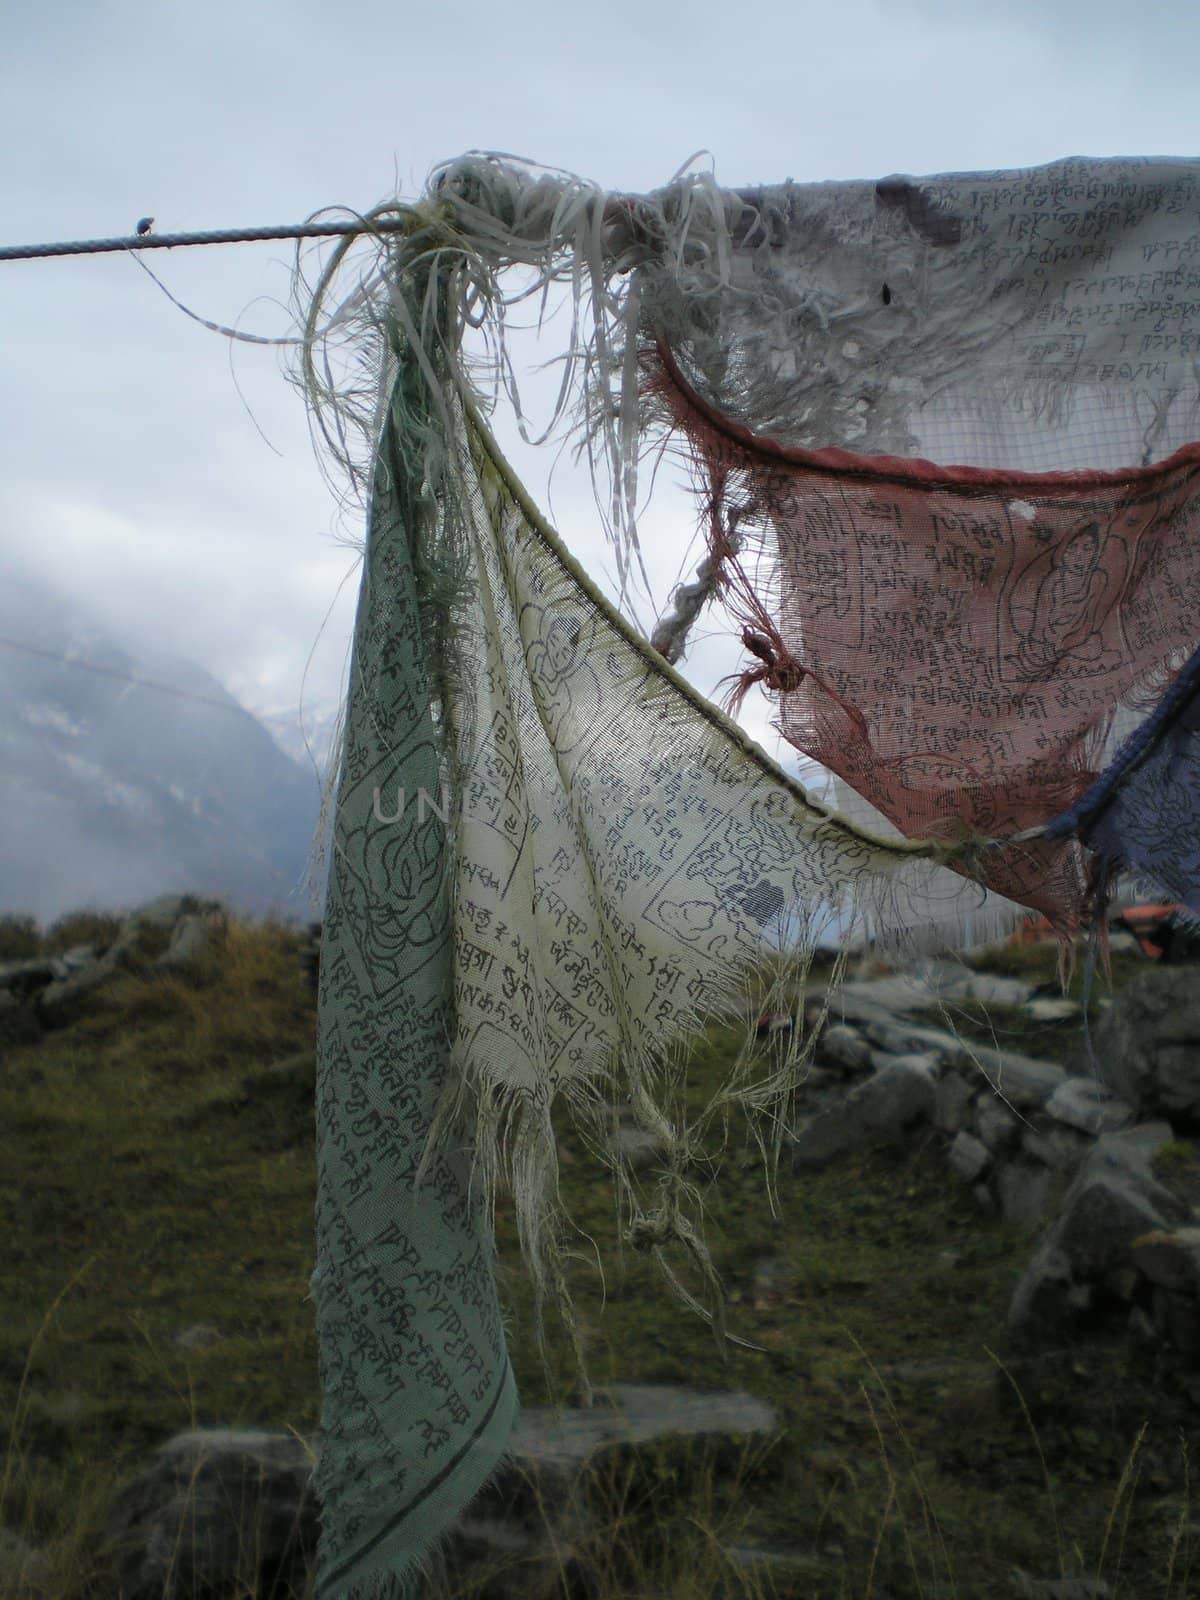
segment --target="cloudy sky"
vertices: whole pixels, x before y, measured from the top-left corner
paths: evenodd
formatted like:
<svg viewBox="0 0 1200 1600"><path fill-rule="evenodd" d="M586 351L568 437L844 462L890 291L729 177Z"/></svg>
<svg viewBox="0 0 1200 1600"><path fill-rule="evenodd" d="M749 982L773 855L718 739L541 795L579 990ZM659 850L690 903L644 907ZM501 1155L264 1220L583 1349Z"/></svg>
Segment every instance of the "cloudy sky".
<svg viewBox="0 0 1200 1600"><path fill-rule="evenodd" d="M736 5L619 0L605 7L521 1L505 6L211 0L55 0L43 7L0 0L0 155L5 243L120 235L151 213L158 232L295 222L324 205L365 209L395 192L414 197L432 166L474 147L513 152L628 192L657 188L700 148L727 185L1027 167L1067 155L1194 155L1200 147L1194 78L1200 19L1194 0L991 0L987 7L944 0ZM355 556L336 536L337 510L316 467L301 400L284 379L279 353L230 344L184 318L127 256L0 264L0 574L27 568L138 642L194 657L254 711L296 708L311 652L304 703L317 715L338 698L356 589ZM265 335L284 335L292 256L282 243L151 254L148 259L176 296L207 318ZM586 484L558 466L553 511L567 541L594 572L609 567ZM668 482L656 513L654 579L663 600L687 545L689 511ZM543 505L550 462L519 454L519 465ZM707 692L728 658L701 651L694 677Z"/></svg>

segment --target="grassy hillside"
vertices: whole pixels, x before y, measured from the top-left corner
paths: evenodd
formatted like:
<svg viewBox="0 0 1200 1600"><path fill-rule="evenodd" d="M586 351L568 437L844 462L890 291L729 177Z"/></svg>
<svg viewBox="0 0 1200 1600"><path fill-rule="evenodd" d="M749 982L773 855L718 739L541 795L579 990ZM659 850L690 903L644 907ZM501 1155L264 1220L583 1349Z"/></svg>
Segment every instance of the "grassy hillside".
<svg viewBox="0 0 1200 1600"><path fill-rule="evenodd" d="M842 1597L1010 1595L1014 1566L1039 1577L1104 1573L1115 1593L1144 1598L1188 1593L1188 1457L1198 1442L1200 1384L1129 1349L1120 1329L1040 1352L1012 1347L1002 1316L1031 1241L979 1213L948 1170L937 1134L922 1135L903 1153L851 1160L814 1179L782 1180L783 1219L771 1217L755 1152L733 1148L708 1197L711 1239L731 1296L730 1330L765 1349L717 1348L711 1330L672 1299L651 1263L619 1248L610 1194L580 1143L563 1130L563 1178L573 1212L600 1245L608 1281L581 1263L572 1284L593 1380L673 1381L750 1390L781 1408L788 1435L760 1458L661 1468L635 1513L627 1504L596 1557L600 1593L650 1597L772 1592L759 1567L737 1572L718 1547L755 1545L812 1551L828 1578L777 1571L779 1593ZM0 1522L55 1553L27 1600L73 1600L103 1592L89 1580L97 1529L112 1483L153 1445L184 1426L222 1424L313 1430L320 1410L312 1306L306 1299L313 1249L314 1165L312 1115L315 1004L302 985L295 936L282 928L233 925L222 967L204 982L144 973L97 993L83 1018L0 1062L0 1451ZM565 1395L577 1383L564 1339L552 1328L547 1367L538 1354L510 1216L503 1206L497 1223L517 1372L527 1404ZM696 1092L715 1081L736 1040L715 1027L695 1053ZM201 1322L220 1330L221 1342L185 1351L174 1336ZM1038 1044L1066 1060L1079 1029L1058 1024Z"/></svg>

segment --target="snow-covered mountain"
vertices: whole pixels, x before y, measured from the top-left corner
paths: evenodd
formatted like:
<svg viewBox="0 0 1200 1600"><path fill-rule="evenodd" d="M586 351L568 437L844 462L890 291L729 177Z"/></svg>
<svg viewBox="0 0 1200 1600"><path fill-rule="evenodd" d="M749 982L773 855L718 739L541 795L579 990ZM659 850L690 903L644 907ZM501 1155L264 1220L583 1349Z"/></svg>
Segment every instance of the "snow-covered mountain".
<svg viewBox="0 0 1200 1600"><path fill-rule="evenodd" d="M328 767L332 742L339 716L337 706L322 708L305 705L301 714L300 707L269 711L260 710L255 713L259 722L266 728L282 752L306 771L324 774Z"/></svg>
<svg viewBox="0 0 1200 1600"><path fill-rule="evenodd" d="M0 911L30 912L44 921L76 907L119 908L172 889L219 895L243 911L305 917L309 906L300 886L318 814L319 784L313 768L288 758L262 724L195 663L133 651L77 607L32 579L0 575Z"/></svg>

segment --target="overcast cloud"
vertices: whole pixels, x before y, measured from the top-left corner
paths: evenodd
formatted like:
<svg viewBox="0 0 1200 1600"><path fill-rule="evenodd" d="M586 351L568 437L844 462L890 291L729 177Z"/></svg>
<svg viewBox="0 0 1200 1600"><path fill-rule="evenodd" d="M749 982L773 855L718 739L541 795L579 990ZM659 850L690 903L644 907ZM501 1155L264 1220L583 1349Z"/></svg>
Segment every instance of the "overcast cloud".
<svg viewBox="0 0 1200 1600"><path fill-rule="evenodd" d="M203 6L63 0L38 8L0 0L0 141L5 243L117 234L152 213L160 231L297 221L322 205L367 208L397 189L414 196L432 165L475 147L512 151L626 191L656 188L702 146L726 184L1031 166L1066 155L1197 154L1194 70L1200 27L1195 4L993 3L985 8L939 0L740 6L623 3L607 6L212 3ZM283 378L278 354L230 345L181 316L128 258L0 264L0 576L24 565L138 639L194 657L256 711L296 706L306 661L328 613L305 696L318 712L337 699L356 591L353 556L334 538L335 508L314 461L301 400ZM179 298L208 318L272 336L283 333L292 257L281 244L152 254L150 263ZM566 540L593 572L609 568L586 483L559 466L553 506ZM659 603L677 572L693 515L667 483L651 523ZM692 673L706 693L733 661L728 651L700 651ZM549 462L513 452L542 504ZM749 723L763 737L761 705Z"/></svg>

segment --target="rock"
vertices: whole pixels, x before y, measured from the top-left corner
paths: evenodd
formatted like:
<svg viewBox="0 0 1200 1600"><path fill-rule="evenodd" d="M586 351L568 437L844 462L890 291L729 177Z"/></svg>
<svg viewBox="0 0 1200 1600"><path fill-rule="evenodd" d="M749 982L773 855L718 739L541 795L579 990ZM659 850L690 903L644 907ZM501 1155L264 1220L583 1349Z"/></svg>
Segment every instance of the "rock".
<svg viewBox="0 0 1200 1600"><path fill-rule="evenodd" d="M0 988L20 1000L36 993L57 979L65 977L68 969L57 958L39 957L25 960L0 964Z"/></svg>
<svg viewBox="0 0 1200 1600"><path fill-rule="evenodd" d="M172 1343L180 1350L188 1352L206 1348L221 1341L222 1336L219 1330L209 1324L199 1323L181 1330L175 1334Z"/></svg>
<svg viewBox="0 0 1200 1600"><path fill-rule="evenodd" d="M935 1086L941 1071L941 1059L936 1053L911 1051L898 1053L881 1050L873 1050L871 1054L872 1067L878 1073L901 1061L924 1072Z"/></svg>
<svg viewBox="0 0 1200 1600"><path fill-rule="evenodd" d="M1056 1183L1054 1172L1039 1163L1018 1158L1005 1162L997 1171L994 1182L1001 1214L1005 1221L1017 1229L1032 1231L1047 1224L1055 1199L1061 1197L1062 1182Z"/></svg>
<svg viewBox="0 0 1200 1600"><path fill-rule="evenodd" d="M157 958L154 964L157 969L184 973L201 974L211 969L218 959L224 940L226 928L225 917L220 910L184 915L175 924L167 951Z"/></svg>
<svg viewBox="0 0 1200 1600"><path fill-rule="evenodd" d="M1067 1077L1065 1070L1056 1064L1037 1060L1020 1054L976 1044L971 1046L966 1055L976 1071L980 1072L1000 1095L1019 1110L1041 1107Z"/></svg>
<svg viewBox="0 0 1200 1600"><path fill-rule="evenodd" d="M1185 1291L1200 1295L1200 1228L1192 1226L1170 1231L1154 1231L1141 1236L1133 1242L1131 1253L1134 1266L1153 1283L1170 1290Z"/></svg>
<svg viewBox="0 0 1200 1600"><path fill-rule="evenodd" d="M1099 1279L1107 1270L1127 1263L1134 1240L1147 1232L1161 1230L1172 1213L1178 1218L1178 1202L1152 1181L1139 1181L1133 1173L1096 1168L1089 1157L1065 1197L1063 1208L1055 1227L1056 1243L1067 1255L1076 1279Z"/></svg>
<svg viewBox="0 0 1200 1600"><path fill-rule="evenodd" d="M1016 1007L1027 1003L1034 991L1034 985L1024 980L983 972L976 972L953 962L942 961L929 964L922 969L927 982L934 991L938 1000L957 1002L968 1000L976 1001L987 1006Z"/></svg>
<svg viewBox="0 0 1200 1600"><path fill-rule="evenodd" d="M98 958L99 953L93 945L80 945L63 952L58 958L62 965L68 973L80 970L93 964Z"/></svg>
<svg viewBox="0 0 1200 1600"><path fill-rule="evenodd" d="M740 1455L747 1441L774 1438L783 1426L778 1411L759 1399L742 1392L709 1393L682 1387L647 1384L617 1384L596 1392L591 1407L531 1408L520 1415L501 1465L473 1503L465 1523L452 1531L443 1550L441 1591L459 1595L477 1592L478 1577L487 1574L487 1594L498 1600L546 1600L570 1591L574 1552L593 1526L596 1513L603 1510L617 1458L624 1478L639 1452L671 1448L687 1441L706 1441L711 1449L734 1448Z"/></svg>
<svg viewBox="0 0 1200 1600"><path fill-rule="evenodd" d="M968 1184L975 1183L991 1163L991 1153L983 1143L965 1131L960 1131L955 1136L948 1150L948 1158L956 1173Z"/></svg>
<svg viewBox="0 0 1200 1600"><path fill-rule="evenodd" d="M969 1107L974 1096L974 1091L957 1071L948 1071L940 1079L936 1088L933 1124L942 1132L952 1136L963 1127Z"/></svg>
<svg viewBox="0 0 1200 1600"><path fill-rule="evenodd" d="M220 1596L248 1592L302 1596L317 1544L317 1505L311 1482L311 1460L305 1445L293 1435L246 1430L206 1429L180 1433L158 1449L147 1465L115 1494L104 1529L105 1555L123 1600L172 1600L210 1591Z"/></svg>
<svg viewBox="0 0 1200 1600"><path fill-rule="evenodd" d="M1134 1110L1104 1086L1090 1078L1077 1076L1068 1078L1054 1091L1045 1105L1047 1115L1084 1133L1096 1136L1102 1133L1118 1131L1134 1121Z"/></svg>
<svg viewBox="0 0 1200 1600"><path fill-rule="evenodd" d="M932 1117L936 1091L926 1058L891 1058L883 1068L854 1086L841 1103L820 1113L796 1131L791 1141L793 1171L819 1170L850 1149L875 1141L896 1142L914 1122Z"/></svg>
<svg viewBox="0 0 1200 1600"><path fill-rule="evenodd" d="M1078 1002L1065 997L1038 997L1025 1002L1022 1009L1031 1019L1040 1023L1050 1023L1074 1020L1082 1015L1082 1009Z"/></svg>
<svg viewBox="0 0 1200 1600"><path fill-rule="evenodd" d="M1035 987L1026 981L972 970L957 962L945 960L926 960L909 971L871 980L848 983L844 987L852 1002L865 1002L893 1013L929 1009L942 1004L974 1000L990 1006L1016 1006L1028 1001Z"/></svg>
<svg viewBox="0 0 1200 1600"><path fill-rule="evenodd" d="M975 1101L975 1126L979 1139L993 1153L1000 1152L1016 1141L1021 1127L1018 1117L994 1094L984 1093Z"/></svg>
<svg viewBox="0 0 1200 1600"><path fill-rule="evenodd" d="M806 1018L813 1025L823 1015L827 1016L829 1026L841 1023L857 1026L865 1031L870 1027L888 1027L896 1024L894 1012L872 1000L866 999L854 992L856 985L844 984L828 991L822 999L812 999L806 1007Z"/></svg>
<svg viewBox="0 0 1200 1600"><path fill-rule="evenodd" d="M921 1053L934 1055L944 1067L958 1064L963 1056L963 1045L950 1033L918 1024L894 1019L886 1023L870 1023L865 1026L866 1033L878 1047L892 1054L901 1055Z"/></svg>
<svg viewBox="0 0 1200 1600"><path fill-rule="evenodd" d="M1070 1321L1079 1303L1074 1291L1105 1279L1107 1274L1131 1263L1133 1242L1148 1232L1166 1231L1169 1223L1184 1221L1187 1208L1143 1170L1103 1151L1099 1144L1082 1165L1065 1196L1061 1211L1015 1289L1008 1316L1011 1328L1037 1331L1039 1325L1055 1329Z"/></svg>
<svg viewBox="0 0 1200 1600"><path fill-rule="evenodd" d="M1011 1329L1036 1333L1057 1333L1069 1319L1069 1297L1073 1282L1070 1262L1064 1253L1052 1244L1042 1244L1021 1275L1010 1303L1007 1320Z"/></svg>
<svg viewBox="0 0 1200 1600"><path fill-rule="evenodd" d="M1200 988L1195 966L1157 967L1138 976L1116 998L1094 1033L1094 1048L1101 1080L1143 1118L1153 1115L1182 1115L1200 1121Z"/></svg>
<svg viewBox="0 0 1200 1600"><path fill-rule="evenodd" d="M848 1020L861 1020L861 1015L853 1018L847 1007L861 1008L864 1004L877 1015L881 1012L890 1019L895 1013L924 1009L936 1003L936 995L927 982L915 973L901 973L871 980L845 983L838 993L837 1005Z"/></svg>
<svg viewBox="0 0 1200 1600"><path fill-rule="evenodd" d="M869 1069L871 1064L871 1047L860 1031L846 1024L835 1024L823 1030L818 1047L818 1055L821 1060L830 1062L850 1072L857 1072Z"/></svg>
<svg viewBox="0 0 1200 1600"><path fill-rule="evenodd" d="M60 1025L75 1016L84 998L113 980L120 973L118 959L109 953L91 965L70 972L41 991L37 997L36 1006L39 1018L49 1026Z"/></svg>
<svg viewBox="0 0 1200 1600"><path fill-rule="evenodd" d="M591 1407L530 1408L520 1415L502 1464L442 1544L426 1594L480 1593L492 1600L547 1600L562 1594L580 1540L594 1530L620 1456L620 1476L628 1476L627 1453L671 1448L682 1441L705 1441L708 1447L697 1471L711 1471L714 1451L744 1451L747 1441L773 1439L783 1426L776 1409L746 1392L709 1392L664 1385L617 1384L596 1393ZM202 1593L214 1600L252 1593L289 1600L310 1594L318 1521L309 1449L291 1434L214 1429L179 1434L157 1450L145 1467L115 1493L104 1530L104 1555L115 1592L125 1600L185 1600Z"/></svg>
<svg viewBox="0 0 1200 1600"><path fill-rule="evenodd" d="M865 1131L846 1114L845 1107L832 1107L802 1122L790 1136L789 1145L793 1173L817 1172L823 1170L835 1160L847 1153L863 1141Z"/></svg>
<svg viewBox="0 0 1200 1600"><path fill-rule="evenodd" d="M1153 1160L1162 1148L1174 1140L1174 1133L1170 1124L1162 1119L1138 1124L1117 1132L1103 1134L1097 1139L1091 1159L1098 1164L1114 1167L1124 1167L1153 1178Z"/></svg>
<svg viewBox="0 0 1200 1600"><path fill-rule="evenodd" d="M1041 1113L1035 1113L1021 1132L1021 1150L1031 1158L1055 1171L1074 1172L1094 1147L1093 1142L1084 1134Z"/></svg>

